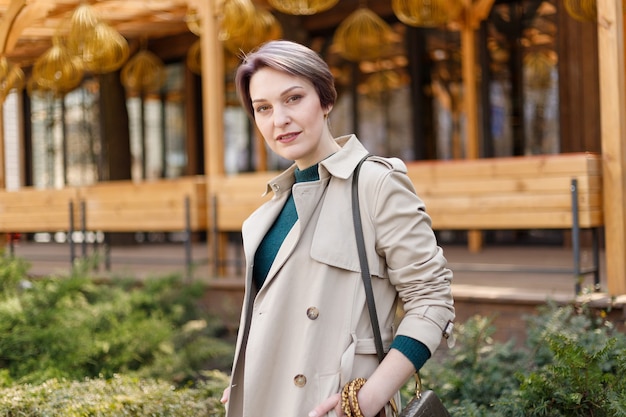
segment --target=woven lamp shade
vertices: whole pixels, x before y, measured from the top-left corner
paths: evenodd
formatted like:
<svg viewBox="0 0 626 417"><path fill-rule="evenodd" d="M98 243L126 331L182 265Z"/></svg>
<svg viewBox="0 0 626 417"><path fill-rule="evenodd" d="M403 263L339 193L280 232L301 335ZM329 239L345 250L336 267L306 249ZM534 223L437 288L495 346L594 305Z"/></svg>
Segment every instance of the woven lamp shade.
<svg viewBox="0 0 626 417"><path fill-rule="evenodd" d="M89 5L85 3L81 3L73 12L69 24L69 32L66 43L67 48L73 55L81 56L83 52L83 49L86 37L91 33L100 21L94 9Z"/></svg>
<svg viewBox="0 0 626 417"><path fill-rule="evenodd" d="M128 58L129 54L129 48L128 43L122 35L106 23L99 22L89 36L85 40L82 57L86 69L94 73L106 73L114 71L122 67Z"/></svg>
<svg viewBox="0 0 626 417"><path fill-rule="evenodd" d="M338 3L338 0L268 0L268 3L274 8L283 13L294 15L312 15L329 9Z"/></svg>
<svg viewBox="0 0 626 417"><path fill-rule="evenodd" d="M120 75L122 83L125 87L131 91L138 92L151 92L158 91L163 85L166 79L165 67L163 63L158 57L148 50L142 49L129 60L123 68Z"/></svg>
<svg viewBox="0 0 626 417"><path fill-rule="evenodd" d="M545 89L549 88L551 84L552 70L556 64L547 53L538 51L536 52L531 52L524 56L523 61L524 67L526 68L527 82L530 87L541 89Z"/></svg>
<svg viewBox="0 0 626 417"><path fill-rule="evenodd" d="M12 90L22 90L25 85L25 77L24 73L20 67L7 61L6 57L2 57L0 60L0 100L3 101L10 92Z"/></svg>
<svg viewBox="0 0 626 417"><path fill-rule="evenodd" d="M567 12L570 16L576 20L581 21L595 21L597 17L597 11L596 0L564 0L564 5Z"/></svg>
<svg viewBox="0 0 626 417"><path fill-rule="evenodd" d="M377 59L384 56L390 45L393 41L393 32L387 23L383 20L371 10L366 7L360 7L343 21L339 26L334 34L333 43L337 48L339 53L345 58L352 61L356 61Z"/></svg>
<svg viewBox="0 0 626 417"><path fill-rule="evenodd" d="M220 18L220 28L218 36L221 41L227 41L231 38L238 38L247 34L250 24L254 21L255 17L256 8L250 0L224 0L222 11Z"/></svg>
<svg viewBox="0 0 626 417"><path fill-rule="evenodd" d="M72 54L62 43L59 37L53 37L53 46L36 60L32 70L33 83L39 88L52 91L58 94L64 94L74 89L81 83L84 73L83 64L80 59Z"/></svg>
<svg viewBox="0 0 626 417"><path fill-rule="evenodd" d="M463 5L461 0L392 0L392 8L396 16L402 22L410 26L419 27L434 27L443 25L457 18L463 9Z"/></svg>
<svg viewBox="0 0 626 417"><path fill-rule="evenodd" d="M192 44L187 53L186 60L186 64L190 71L198 75L201 75L202 68L201 61L201 40L199 39Z"/></svg>
<svg viewBox="0 0 626 417"><path fill-rule="evenodd" d="M194 8L188 8L185 18L185 21L189 30L197 36L201 36L201 22L200 17L198 11Z"/></svg>
<svg viewBox="0 0 626 417"><path fill-rule="evenodd" d="M70 20L70 28L66 47L75 55L81 58L84 62L85 69L94 73L105 73L114 71L120 68L128 58L129 49L127 40L113 28L100 20L91 6L83 3L77 7Z"/></svg>
<svg viewBox="0 0 626 417"><path fill-rule="evenodd" d="M271 12L262 8L255 8L255 17L242 25L246 27L246 33L232 34L223 41L224 46L230 51L235 54L247 53L256 47L268 41L281 38L282 36L282 27Z"/></svg>

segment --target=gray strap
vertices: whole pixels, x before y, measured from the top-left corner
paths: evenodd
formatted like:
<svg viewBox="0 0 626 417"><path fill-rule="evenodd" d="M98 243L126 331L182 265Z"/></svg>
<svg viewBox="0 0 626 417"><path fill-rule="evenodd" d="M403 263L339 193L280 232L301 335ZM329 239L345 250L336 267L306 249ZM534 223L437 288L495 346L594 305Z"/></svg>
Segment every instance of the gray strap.
<svg viewBox="0 0 626 417"><path fill-rule="evenodd" d="M379 361L382 362L385 355L382 342L382 338L376 310L374 297L364 241L359 204L358 187L358 179L361 166L370 155L366 155L357 165L353 174L352 193L352 206L354 226L359 257L362 278L366 295L367 304L374 335L374 340Z"/></svg>

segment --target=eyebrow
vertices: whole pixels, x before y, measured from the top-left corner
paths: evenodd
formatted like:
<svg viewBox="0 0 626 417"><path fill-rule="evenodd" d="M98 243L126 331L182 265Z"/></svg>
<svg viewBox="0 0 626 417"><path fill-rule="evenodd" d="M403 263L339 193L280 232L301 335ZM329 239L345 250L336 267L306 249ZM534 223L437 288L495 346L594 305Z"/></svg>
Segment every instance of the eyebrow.
<svg viewBox="0 0 626 417"><path fill-rule="evenodd" d="M280 95L283 96L289 94L292 90L297 89L304 89L304 87L299 85L295 85L295 86L290 87L283 91ZM254 103L267 101L266 99L261 98L257 99L251 100L251 103Z"/></svg>

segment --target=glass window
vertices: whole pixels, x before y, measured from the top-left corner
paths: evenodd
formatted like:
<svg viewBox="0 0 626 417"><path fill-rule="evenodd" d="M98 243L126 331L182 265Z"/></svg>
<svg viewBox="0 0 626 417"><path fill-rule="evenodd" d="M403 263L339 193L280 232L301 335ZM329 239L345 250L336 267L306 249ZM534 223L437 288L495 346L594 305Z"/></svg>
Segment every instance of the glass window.
<svg viewBox="0 0 626 417"><path fill-rule="evenodd" d="M185 69L182 63L166 64L166 82L160 92L147 94L143 97L131 96L127 99L131 140L132 168L132 176L134 180L170 177L177 177L183 175L187 165L184 100L184 81Z"/></svg>

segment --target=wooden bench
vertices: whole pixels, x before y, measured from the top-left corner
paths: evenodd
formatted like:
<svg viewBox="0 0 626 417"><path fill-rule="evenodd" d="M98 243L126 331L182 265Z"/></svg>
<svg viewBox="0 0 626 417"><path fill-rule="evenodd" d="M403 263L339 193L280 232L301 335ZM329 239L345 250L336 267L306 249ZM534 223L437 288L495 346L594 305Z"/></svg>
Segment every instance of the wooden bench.
<svg viewBox="0 0 626 417"><path fill-rule="evenodd" d="M182 177L180 178L138 182L128 181L115 181L102 183L80 188L78 196L81 208L81 230L86 231L119 232L174 232L179 231L184 233L185 259L189 274L192 264L191 233L195 231L206 231L208 227L206 181L203 177Z"/></svg>
<svg viewBox="0 0 626 417"><path fill-rule="evenodd" d="M240 235L242 223L252 212L271 197L271 193L263 197L264 184L277 175L277 172L256 172L254 173L246 173L216 177L212 177L209 185L212 205L211 216L214 256L214 266L216 275L222 274L226 266L232 263L239 266L242 262L239 256L231 263L226 255L228 235L236 233Z"/></svg>
<svg viewBox="0 0 626 417"><path fill-rule="evenodd" d="M424 200L435 230L508 230L531 229L568 229L572 231L573 273L576 279L576 293L580 291L579 281L581 276L593 273L595 290L599 289L599 228L603 226L601 163L600 155L587 153L465 160L412 162L408 164L408 173L420 197ZM593 265L587 269L582 269L580 252L580 229L591 229L593 234Z"/></svg>
<svg viewBox="0 0 626 417"><path fill-rule="evenodd" d="M555 229L572 230L573 273L576 278L576 292L580 292L580 277L593 273L595 289L599 289L599 230L603 225L601 166L601 155L587 153L445 161L424 161L407 163L408 174L415 186L418 195L425 201L427 209L433 220L433 228L438 231L445 230L479 231L488 230ZM224 258L224 244L219 237L226 232L240 232L243 220L255 209L264 202L260 195L266 182L277 173L267 172L213 178L210 185L213 209L212 222L216 263ZM584 269L581 263L581 229L591 229L593 237L593 266ZM538 269L515 267L507 270L534 271ZM566 272L555 268L553 272Z"/></svg>
<svg viewBox="0 0 626 417"><path fill-rule="evenodd" d="M0 190L0 233L29 233L46 232L51 233L62 232L66 234L70 247L70 263L74 261L76 255L73 234L76 229L78 216L77 200L77 190L73 188L55 189L40 189L32 187L26 187L14 191ZM11 253L13 253L13 247L11 242Z"/></svg>

